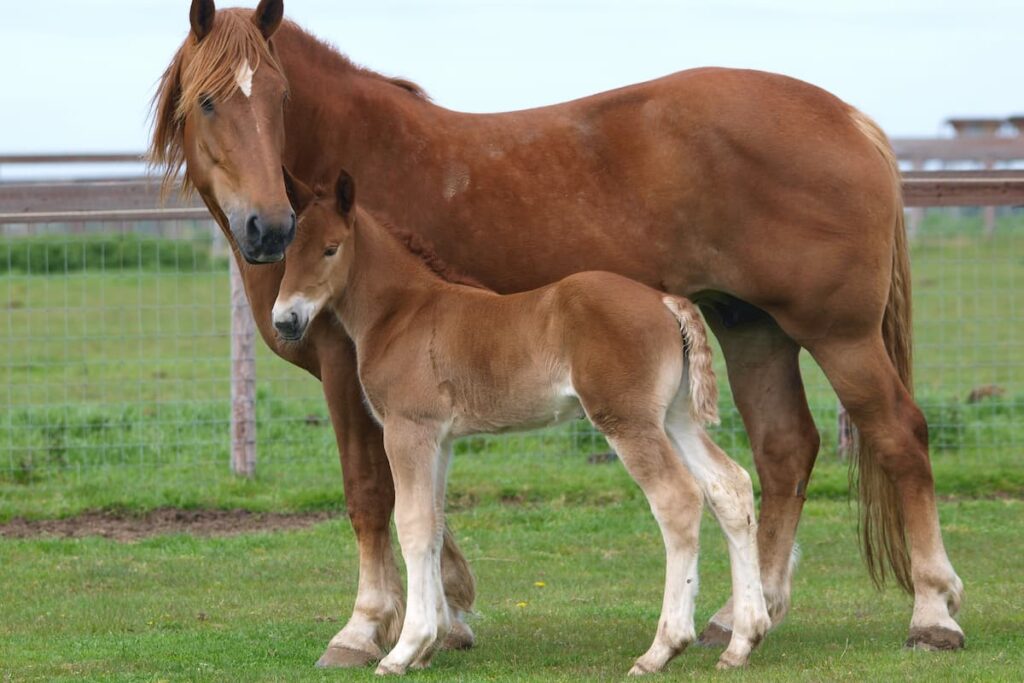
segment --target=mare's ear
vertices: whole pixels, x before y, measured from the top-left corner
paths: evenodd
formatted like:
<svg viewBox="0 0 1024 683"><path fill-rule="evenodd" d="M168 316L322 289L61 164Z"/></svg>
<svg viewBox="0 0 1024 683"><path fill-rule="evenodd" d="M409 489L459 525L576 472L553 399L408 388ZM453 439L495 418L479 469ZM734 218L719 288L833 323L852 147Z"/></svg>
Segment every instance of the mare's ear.
<svg viewBox="0 0 1024 683"><path fill-rule="evenodd" d="M351 212L355 202L355 182L352 177L346 170L342 169L336 182L335 191L336 198L340 212L344 217L348 218Z"/></svg>
<svg viewBox="0 0 1024 683"><path fill-rule="evenodd" d="M283 18L284 9L283 4L283 0L261 0L253 15L253 21L259 29L264 38L269 40L279 27Z"/></svg>
<svg viewBox="0 0 1024 683"><path fill-rule="evenodd" d="M190 20L192 31L195 36L197 41L201 41L210 31L213 27L216 9L213 0L193 0L190 11Z"/></svg>
<svg viewBox="0 0 1024 683"><path fill-rule="evenodd" d="M282 166L286 193L290 203L297 214L300 214L315 198L315 194L311 188L306 185L292 174L286 167Z"/></svg>

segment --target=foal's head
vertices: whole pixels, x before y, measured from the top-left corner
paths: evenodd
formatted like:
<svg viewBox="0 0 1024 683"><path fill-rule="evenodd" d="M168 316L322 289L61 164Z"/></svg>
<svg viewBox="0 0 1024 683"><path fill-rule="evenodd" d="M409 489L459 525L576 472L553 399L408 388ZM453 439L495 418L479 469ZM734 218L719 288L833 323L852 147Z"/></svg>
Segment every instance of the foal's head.
<svg viewBox="0 0 1024 683"><path fill-rule="evenodd" d="M187 183L196 188L246 260L253 264L280 261L295 232L295 216L286 198L280 170L284 139L284 105L288 84L270 40L282 21L284 0L262 0L255 11L236 9L216 11L213 0L193 0L190 13L191 31L162 78L155 105L151 160L165 167L165 184L173 181L184 163Z"/></svg>
<svg viewBox="0 0 1024 683"><path fill-rule="evenodd" d="M332 192L320 197L285 169L284 174L288 196L299 215L300 231L287 252L284 275L272 313L274 326L281 338L291 341L301 339L316 315L342 293L348 270L351 266L351 239L355 223L355 186L352 178L345 170L341 171Z"/></svg>

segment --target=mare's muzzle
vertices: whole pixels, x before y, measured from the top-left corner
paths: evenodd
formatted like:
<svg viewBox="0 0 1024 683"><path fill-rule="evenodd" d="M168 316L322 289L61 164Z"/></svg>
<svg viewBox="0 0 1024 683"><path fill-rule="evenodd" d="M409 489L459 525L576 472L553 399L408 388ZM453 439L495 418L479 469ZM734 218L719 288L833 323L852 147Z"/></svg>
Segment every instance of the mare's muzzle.
<svg viewBox="0 0 1024 683"><path fill-rule="evenodd" d="M247 262L254 264L261 264L277 262L283 259L285 250L294 238L296 226L295 212L289 209L281 212L258 212L247 215L239 214L230 218L232 234L241 253Z"/></svg>

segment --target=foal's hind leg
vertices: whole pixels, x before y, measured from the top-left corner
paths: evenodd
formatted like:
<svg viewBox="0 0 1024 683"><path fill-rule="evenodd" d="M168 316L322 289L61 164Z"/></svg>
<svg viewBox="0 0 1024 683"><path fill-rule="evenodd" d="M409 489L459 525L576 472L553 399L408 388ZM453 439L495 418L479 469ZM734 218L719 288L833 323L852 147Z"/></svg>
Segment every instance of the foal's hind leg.
<svg viewBox="0 0 1024 683"><path fill-rule="evenodd" d="M914 606L908 646L930 649L955 649L963 646L963 632L953 618L962 600L963 586L947 556L941 536L928 451L927 425L921 412L903 385L889 359L879 335L845 342L830 341L810 344L809 348L829 379L870 450L870 457L874 457L895 489L899 510L889 512L897 515L901 510L910 546L911 576L914 592Z"/></svg>
<svg viewBox="0 0 1024 683"><path fill-rule="evenodd" d="M700 517L702 506L701 495L696 483L677 456L661 426L652 424L648 430L606 435L630 474L643 490L661 530L666 549L666 576L662 611L655 639L647 652L637 660L629 674L638 675L661 671L670 660L684 650L695 637L693 618L695 600L698 586L697 565Z"/></svg>
<svg viewBox="0 0 1024 683"><path fill-rule="evenodd" d="M759 563L753 493L750 478L746 471L729 458L692 419L689 412L689 399L684 389L676 398L669 410L666 421L670 435L687 467L696 479L728 541L732 579L732 596L731 635L728 647L719 660L719 668L732 668L745 665L751 652L766 634L771 624L763 592Z"/></svg>
<svg viewBox="0 0 1024 683"><path fill-rule="evenodd" d="M759 556L765 600L774 626L782 621L790 606L791 585L794 566L796 533L805 500L805 492L818 451L820 439L807 404L798 361L800 347L782 331L768 315L752 307L742 308L748 315L734 326L727 328L714 308L703 307L705 317L720 343L726 362L734 399L749 436L762 491L758 527ZM731 598L712 618L700 636L700 643L725 646L731 638L734 605Z"/></svg>

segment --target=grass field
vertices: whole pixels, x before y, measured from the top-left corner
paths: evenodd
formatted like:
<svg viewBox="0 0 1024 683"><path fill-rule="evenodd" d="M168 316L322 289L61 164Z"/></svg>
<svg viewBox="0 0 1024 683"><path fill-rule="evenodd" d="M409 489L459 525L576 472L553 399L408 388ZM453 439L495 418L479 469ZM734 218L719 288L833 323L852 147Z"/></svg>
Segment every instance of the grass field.
<svg viewBox="0 0 1024 683"><path fill-rule="evenodd" d="M372 680L372 669L322 672L311 666L349 613L356 577L354 545L347 522L336 520L302 531L213 539L178 535L125 544L97 539L0 541L0 679L23 680ZM621 680L635 658L648 646L658 619L664 555L656 525L641 500L602 505L549 502L543 505L484 504L452 514L452 525L478 577L477 647L469 652L439 653L430 671L411 674L410 681ZM955 653L910 652L901 648L909 618L909 599L892 589L880 595L873 590L858 559L850 509L840 502L809 502L800 534L804 557L794 585L795 606L787 621L767 638L745 671L717 674L713 667L719 652L693 647L671 664L666 678L742 681L925 680L1019 681L1024 667L1024 555L1019 552L1024 521L1024 502L1008 500L944 503L941 508L947 547L969 591L960 619L969 640L967 650ZM724 541L712 522L705 519L698 619L705 620L729 592Z"/></svg>
<svg viewBox="0 0 1024 683"><path fill-rule="evenodd" d="M251 482L228 474L228 297L226 272L214 261L178 272L158 250L149 250L153 266L99 271L83 260L65 274L56 266L46 276L9 269L0 276L0 388L0 472L0 519L63 517L95 508L132 514L164 506L280 511L345 510L336 451L317 382L258 348L258 467ZM969 591L962 618L969 644L965 653L934 654L903 651L911 603L894 589L880 595L871 588L856 549L855 508L847 500L847 467L835 458L835 399L811 360L804 358L808 392L824 440L799 537L805 554L794 588L795 612L765 643L746 672L714 673L717 653L693 648L672 665L670 676L738 680L1021 680L1024 660L1024 321L1018 287L1024 280L1024 218L1004 218L993 240L982 239L979 220L931 216L913 249L918 395L929 419L933 462L947 547ZM340 518L305 530L216 538L164 536L126 545L99 539L0 539L0 680L91 678L113 680L368 680L373 671L317 672L311 666L349 612L355 588L355 549L347 522ZM664 563L659 535L639 491L618 464L588 464L587 457L608 447L582 424L528 435L460 441L449 486L451 521L479 580L476 650L441 654L423 680L618 680L654 636ZM729 590L722 534L706 519L699 619L705 621ZM726 390L717 438L738 461L750 467L749 448ZM992 384L991 398L968 403L971 390ZM60 256L48 242L46 261Z"/></svg>

